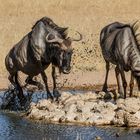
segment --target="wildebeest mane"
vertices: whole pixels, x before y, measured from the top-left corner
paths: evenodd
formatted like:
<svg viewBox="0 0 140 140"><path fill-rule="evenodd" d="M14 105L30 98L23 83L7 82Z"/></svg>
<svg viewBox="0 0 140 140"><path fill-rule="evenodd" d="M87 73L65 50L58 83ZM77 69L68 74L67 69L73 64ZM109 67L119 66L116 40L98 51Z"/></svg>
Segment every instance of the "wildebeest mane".
<svg viewBox="0 0 140 140"><path fill-rule="evenodd" d="M61 33L62 38L65 39L67 38L67 31L66 33L67 28L64 28L59 26L53 22L53 20L47 17L44 17L42 18L35 23L32 28L33 29L40 21L44 23L45 27L46 26L52 27L50 28L57 30L55 31L59 32L60 35Z"/></svg>

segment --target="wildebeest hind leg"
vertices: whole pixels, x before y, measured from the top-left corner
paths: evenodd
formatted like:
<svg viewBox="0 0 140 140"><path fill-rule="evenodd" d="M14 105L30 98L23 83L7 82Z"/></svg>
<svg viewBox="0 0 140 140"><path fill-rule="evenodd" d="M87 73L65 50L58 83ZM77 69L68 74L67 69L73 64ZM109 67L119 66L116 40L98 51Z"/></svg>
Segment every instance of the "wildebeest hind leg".
<svg viewBox="0 0 140 140"><path fill-rule="evenodd" d="M23 105L25 104L26 100L25 96L24 96L22 88L18 80L18 73L16 73L15 76L15 80L16 88L18 92L17 95L20 101L20 104Z"/></svg>
<svg viewBox="0 0 140 140"><path fill-rule="evenodd" d="M106 73L105 80L102 91L106 92L108 88L107 83L108 79L109 69L110 65L108 61L104 60L106 61Z"/></svg>
<svg viewBox="0 0 140 140"><path fill-rule="evenodd" d="M115 70L116 80L117 80L118 92L120 95L121 96L123 97L123 92L122 81L121 80L119 68L116 66Z"/></svg>
<svg viewBox="0 0 140 140"><path fill-rule="evenodd" d="M122 81L124 90L124 100L126 98L126 94L127 82L125 76L124 69L120 67L119 69L121 74Z"/></svg>
<svg viewBox="0 0 140 140"><path fill-rule="evenodd" d="M53 100L53 96L49 90L47 81L47 77L44 71L42 71L41 74L43 80L45 85L48 97L49 98Z"/></svg>
<svg viewBox="0 0 140 140"><path fill-rule="evenodd" d="M15 87L15 85L16 85L14 80L15 76L14 74L10 74L8 78L12 85Z"/></svg>
<svg viewBox="0 0 140 140"><path fill-rule="evenodd" d="M25 81L27 85L25 86L29 85L27 84L33 85L38 87L38 89L43 90L43 85L39 82L33 80L33 77L30 76L29 75Z"/></svg>
<svg viewBox="0 0 140 140"><path fill-rule="evenodd" d="M131 73L131 77L129 87L130 85L130 98L133 94L134 82L134 78L132 74L132 71Z"/></svg>

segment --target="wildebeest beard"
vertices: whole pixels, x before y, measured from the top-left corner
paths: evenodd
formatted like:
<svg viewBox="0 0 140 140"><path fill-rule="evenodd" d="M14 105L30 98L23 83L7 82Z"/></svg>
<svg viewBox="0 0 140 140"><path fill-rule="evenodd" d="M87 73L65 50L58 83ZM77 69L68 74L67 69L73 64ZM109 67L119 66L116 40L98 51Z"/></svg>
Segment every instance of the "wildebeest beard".
<svg viewBox="0 0 140 140"><path fill-rule="evenodd" d="M71 62L72 50L68 48L69 49L64 50L59 46L60 45L56 43L52 43L48 46L50 47L47 47L47 52L48 50L47 54L50 54L50 60L52 64L53 65L59 68L59 72L61 73L61 72L65 74L71 73L70 72L71 68L70 63Z"/></svg>
<svg viewBox="0 0 140 140"><path fill-rule="evenodd" d="M57 67L59 67L60 69L62 60L61 56L62 50L57 43L52 43L48 46L50 47L46 47L49 48L47 50L47 54L50 54L49 58L50 56L50 59L51 63Z"/></svg>

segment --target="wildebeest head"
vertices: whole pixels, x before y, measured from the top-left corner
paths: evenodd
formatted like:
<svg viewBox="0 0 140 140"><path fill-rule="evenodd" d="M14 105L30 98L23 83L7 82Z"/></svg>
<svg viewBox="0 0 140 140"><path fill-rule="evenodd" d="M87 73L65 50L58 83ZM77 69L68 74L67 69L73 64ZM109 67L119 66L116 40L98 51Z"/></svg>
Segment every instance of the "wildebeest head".
<svg viewBox="0 0 140 140"><path fill-rule="evenodd" d="M58 32L58 34L54 34L50 33L47 35L46 40L49 44L50 42L50 48L53 50L52 63L59 68L60 72L63 72L65 74L69 74L71 70L71 58L73 53L72 42L75 41L80 41L82 39L82 35L78 32L80 36L80 38L78 39L74 39L70 37L63 38Z"/></svg>

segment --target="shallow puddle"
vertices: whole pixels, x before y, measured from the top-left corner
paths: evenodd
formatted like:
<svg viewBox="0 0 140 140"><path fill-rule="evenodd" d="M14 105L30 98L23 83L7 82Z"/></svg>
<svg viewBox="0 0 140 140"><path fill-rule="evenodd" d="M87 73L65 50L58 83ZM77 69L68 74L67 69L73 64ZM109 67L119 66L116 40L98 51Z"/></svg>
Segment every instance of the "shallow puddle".
<svg viewBox="0 0 140 140"><path fill-rule="evenodd" d="M17 113L12 113L0 111L0 139L5 140L31 140L94 140L96 136L100 136L103 140L140 140L140 135L134 133L135 130L131 128L131 129L122 128L110 127L97 127L91 126L93 127L83 126L61 125L53 124L46 124L34 123L24 119L20 117ZM120 137L116 137L116 133L119 133Z"/></svg>

